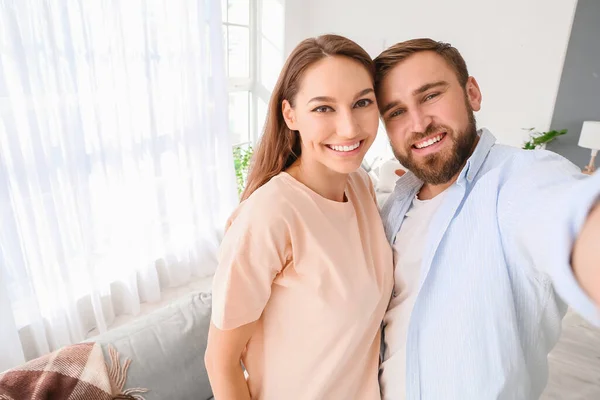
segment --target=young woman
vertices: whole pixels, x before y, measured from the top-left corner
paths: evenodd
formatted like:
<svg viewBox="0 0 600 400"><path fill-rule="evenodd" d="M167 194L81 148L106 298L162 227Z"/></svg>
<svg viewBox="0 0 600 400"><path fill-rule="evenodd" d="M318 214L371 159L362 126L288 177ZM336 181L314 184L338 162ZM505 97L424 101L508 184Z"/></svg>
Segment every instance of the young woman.
<svg viewBox="0 0 600 400"><path fill-rule="evenodd" d="M390 299L393 283L392 251L386 239L369 176L359 168L363 158L376 136L379 118L373 87L374 64L368 54L351 40L336 35L326 35L301 42L287 60L272 95L264 133L255 154L242 202L231 218L221 247L219 263L213 286L213 314L205 359L211 384L216 400L243 399L380 399L378 380L380 325Z"/></svg>

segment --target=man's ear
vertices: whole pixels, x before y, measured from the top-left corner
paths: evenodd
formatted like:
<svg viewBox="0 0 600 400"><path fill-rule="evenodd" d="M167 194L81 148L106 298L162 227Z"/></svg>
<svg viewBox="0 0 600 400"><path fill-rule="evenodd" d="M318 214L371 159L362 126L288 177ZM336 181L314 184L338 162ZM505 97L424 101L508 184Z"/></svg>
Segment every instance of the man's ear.
<svg viewBox="0 0 600 400"><path fill-rule="evenodd" d="M468 100L472 110L477 112L481 109L482 95L478 83L474 77L469 77L465 88Z"/></svg>
<svg viewBox="0 0 600 400"><path fill-rule="evenodd" d="M288 128L293 131L298 130L297 127L297 122L295 112L288 100L283 100L282 105L282 111L283 117Z"/></svg>

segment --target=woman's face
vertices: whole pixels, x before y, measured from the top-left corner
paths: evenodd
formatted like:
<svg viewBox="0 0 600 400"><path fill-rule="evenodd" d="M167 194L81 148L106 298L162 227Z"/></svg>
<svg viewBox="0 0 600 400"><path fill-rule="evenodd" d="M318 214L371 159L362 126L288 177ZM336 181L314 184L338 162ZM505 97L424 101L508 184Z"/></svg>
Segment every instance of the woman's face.
<svg viewBox="0 0 600 400"><path fill-rule="evenodd" d="M347 174L359 168L366 153L376 137L379 121L379 116L371 78L367 70L358 62L346 57L334 56L324 58L307 69L300 83L300 88L293 102L294 108L286 99L281 106L287 126L292 130L299 131L301 142L301 164L321 165L335 172Z"/></svg>

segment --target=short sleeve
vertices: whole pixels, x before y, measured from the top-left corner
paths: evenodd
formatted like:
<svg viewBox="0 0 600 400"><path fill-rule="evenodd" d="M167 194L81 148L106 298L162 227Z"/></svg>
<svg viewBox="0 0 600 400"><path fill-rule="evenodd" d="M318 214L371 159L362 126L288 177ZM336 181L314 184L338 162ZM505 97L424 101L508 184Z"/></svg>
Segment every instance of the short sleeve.
<svg viewBox="0 0 600 400"><path fill-rule="evenodd" d="M213 282L213 296L212 321L217 328L224 330L231 330L259 319L270 297L273 280L289 261L291 252L289 228L285 216L277 206L271 207L267 204L254 201L250 198L246 204L242 204L230 219L219 252L219 261Z"/></svg>

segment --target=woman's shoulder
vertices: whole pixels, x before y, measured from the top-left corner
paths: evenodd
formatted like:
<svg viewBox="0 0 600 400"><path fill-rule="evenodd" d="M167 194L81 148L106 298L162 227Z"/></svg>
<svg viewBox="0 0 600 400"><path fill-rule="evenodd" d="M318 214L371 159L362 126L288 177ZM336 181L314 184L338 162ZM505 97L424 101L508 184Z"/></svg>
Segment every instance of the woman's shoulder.
<svg viewBox="0 0 600 400"><path fill-rule="evenodd" d="M294 196L290 189L289 185L285 180L285 176L279 174L272 178L266 183L254 191L248 198L241 202L231 216L228 226L234 219L242 219L249 222L265 224L276 223L291 217L295 208L294 205Z"/></svg>
<svg viewBox="0 0 600 400"><path fill-rule="evenodd" d="M252 207L260 207L266 209L284 209L293 205L293 200L296 194L293 188L287 180L288 176L284 171L274 177L257 189L243 202L241 204L245 203Z"/></svg>
<svg viewBox="0 0 600 400"><path fill-rule="evenodd" d="M355 171L349 174L349 183L352 188L356 191L360 193L364 192L370 194L373 190L373 184L371 179L367 172L361 167Z"/></svg>

